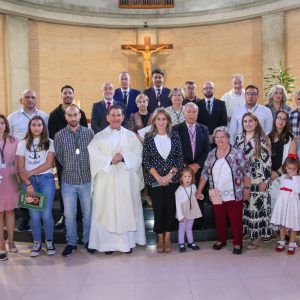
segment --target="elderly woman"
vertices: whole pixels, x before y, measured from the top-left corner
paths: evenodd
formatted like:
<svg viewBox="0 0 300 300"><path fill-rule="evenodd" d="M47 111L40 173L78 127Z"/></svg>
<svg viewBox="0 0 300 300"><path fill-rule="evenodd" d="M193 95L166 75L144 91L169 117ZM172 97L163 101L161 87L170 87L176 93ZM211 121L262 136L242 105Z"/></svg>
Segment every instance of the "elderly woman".
<svg viewBox="0 0 300 300"><path fill-rule="evenodd" d="M210 151L204 165L197 193L199 199L203 198L202 191L207 181L209 181L210 195L212 191L217 191L219 200L218 204L212 196L211 198L213 205L217 234L217 241L213 246L213 250L219 250L225 246L227 242L227 218L229 218L231 224L233 237L233 254L241 254L242 250L243 228L243 200L248 200L250 196L250 172L249 163L241 149L229 144L230 138L227 127L222 126L215 129L213 135L216 147Z"/></svg>
<svg viewBox="0 0 300 300"><path fill-rule="evenodd" d="M175 192L179 184L179 171L183 166L183 154L181 142L177 132L171 132L171 119L164 108L157 108L153 114L151 131L145 136L143 151L143 162L145 174L145 179L152 202L154 215L154 230L157 234L157 252L160 253L164 251L168 253L172 251L171 238L171 232L175 216L176 207L175 200Z"/></svg>
<svg viewBox="0 0 300 300"><path fill-rule="evenodd" d="M290 115L290 122L292 131L296 139L298 157L300 157L300 90L299 90L295 92L295 101L296 109L291 112Z"/></svg>
<svg viewBox="0 0 300 300"><path fill-rule="evenodd" d="M136 98L136 104L139 110L136 112L131 114L130 117L128 124L128 129L136 133L141 142L143 142L143 138L138 135L138 130L139 130L150 125L151 121L152 115L147 109L149 103L149 99L147 95L143 94L139 94Z"/></svg>
<svg viewBox="0 0 300 300"><path fill-rule="evenodd" d="M174 88L170 91L169 98L171 99L172 105L166 108L166 112L170 115L171 119L171 125L173 126L180 123L184 121L184 116L183 105L182 105L184 97L184 91L180 88Z"/></svg>
<svg viewBox="0 0 300 300"><path fill-rule="evenodd" d="M246 249L253 250L259 248L263 237L269 237L273 235L273 232L270 226L271 204L270 196L266 189L271 177L271 148L269 139L264 132L256 116L253 113L249 112L243 115L242 119L243 133L237 136L236 139L235 145L244 151L245 156L249 161L251 169L251 196L249 200L245 202L244 213L244 233L252 240Z"/></svg>
<svg viewBox="0 0 300 300"><path fill-rule="evenodd" d="M285 110L276 112L272 130L269 136L271 143L272 158L271 156L272 164L272 173L270 181L271 207L273 210L278 195L280 184L279 178L282 173L282 166L289 153L297 153L297 148L296 141L292 132L289 121L289 115Z"/></svg>
<svg viewBox="0 0 300 300"><path fill-rule="evenodd" d="M276 112L281 111L285 111L289 113L292 109L287 105L286 104L288 97L286 90L282 85L274 85L270 90L267 97L267 102L268 102L266 106L271 110L274 119L275 117Z"/></svg>

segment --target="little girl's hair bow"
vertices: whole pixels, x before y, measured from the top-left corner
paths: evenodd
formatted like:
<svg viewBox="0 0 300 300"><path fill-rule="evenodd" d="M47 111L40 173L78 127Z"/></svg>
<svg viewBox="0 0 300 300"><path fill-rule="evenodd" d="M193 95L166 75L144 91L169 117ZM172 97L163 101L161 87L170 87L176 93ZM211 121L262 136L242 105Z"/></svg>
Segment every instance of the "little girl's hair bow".
<svg viewBox="0 0 300 300"><path fill-rule="evenodd" d="M296 154L289 153L288 156L288 158L291 158L297 160L298 159L298 155Z"/></svg>

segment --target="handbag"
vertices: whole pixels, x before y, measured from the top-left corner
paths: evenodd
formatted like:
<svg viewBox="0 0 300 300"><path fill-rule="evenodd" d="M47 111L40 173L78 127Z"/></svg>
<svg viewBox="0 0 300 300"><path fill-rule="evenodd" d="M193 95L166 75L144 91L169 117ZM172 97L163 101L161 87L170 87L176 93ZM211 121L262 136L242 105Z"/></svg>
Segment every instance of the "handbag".
<svg viewBox="0 0 300 300"><path fill-rule="evenodd" d="M219 205L223 203L223 202L220 196L219 190L216 188L212 188L214 189L209 189L209 195L210 199L214 206L215 205ZM221 166L216 183L216 187L218 185L219 179L223 166L225 162L225 158Z"/></svg>

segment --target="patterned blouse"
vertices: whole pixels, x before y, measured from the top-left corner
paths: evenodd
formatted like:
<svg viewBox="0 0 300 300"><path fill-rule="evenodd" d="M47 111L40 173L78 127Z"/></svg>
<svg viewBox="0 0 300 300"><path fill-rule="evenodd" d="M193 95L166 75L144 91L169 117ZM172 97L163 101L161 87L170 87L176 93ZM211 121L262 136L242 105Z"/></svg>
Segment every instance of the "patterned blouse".
<svg viewBox="0 0 300 300"><path fill-rule="evenodd" d="M249 160L251 169L251 191L253 192L258 191L258 187L259 183L263 182L267 184L270 179L272 171L271 166L272 165L271 158L271 154L268 148L265 140L262 137L260 141L261 149L261 154L259 158L260 159L256 159L254 154L255 148L255 138L250 139L246 144L245 141L245 134L241 134L236 137L235 145L241 149L242 149L247 159Z"/></svg>
<svg viewBox="0 0 300 300"><path fill-rule="evenodd" d="M291 111L291 107L287 106L289 105L284 104L283 103L280 107L279 111L284 111L288 113L288 115ZM267 107L271 110L273 118L274 119L277 112L273 106L274 105L268 104L266 104L266 108Z"/></svg>
<svg viewBox="0 0 300 300"><path fill-rule="evenodd" d="M137 131L141 129L150 125L151 125L152 115L150 112L148 118L146 125L144 126L142 118L140 113L139 112L135 112L130 115L130 118L128 124L128 128L129 130L134 132L137 133Z"/></svg>
<svg viewBox="0 0 300 300"><path fill-rule="evenodd" d="M244 189L243 180L243 176L251 176L249 162L245 156L242 150L234 146L230 145L230 150L228 154L227 154L225 158L231 170L232 180L234 190L235 200L238 201L243 200L243 187ZM216 155L217 148L214 148L209 152L206 160L204 166L201 176L209 180L209 184L210 188L214 188L214 181L212 169L213 169L214 165L218 159Z"/></svg>
<svg viewBox="0 0 300 300"><path fill-rule="evenodd" d="M164 176L168 174L173 167L175 167L179 170L183 168L183 152L181 142L178 133L175 131L171 133L170 137L171 141L171 149L169 154L166 160L162 158L157 149L155 144L154 137L146 135L143 146L143 163L145 174L145 180L147 185L151 185L156 183L156 179L150 174L149 169L154 168L158 172L160 176ZM179 171L172 177L172 183L179 183Z"/></svg>
<svg viewBox="0 0 300 300"><path fill-rule="evenodd" d="M165 109L165 110L170 116L171 118L172 126L176 125L185 121L184 114L183 115L184 107L182 106L180 111L178 111L178 112L174 110L173 106L170 106Z"/></svg>

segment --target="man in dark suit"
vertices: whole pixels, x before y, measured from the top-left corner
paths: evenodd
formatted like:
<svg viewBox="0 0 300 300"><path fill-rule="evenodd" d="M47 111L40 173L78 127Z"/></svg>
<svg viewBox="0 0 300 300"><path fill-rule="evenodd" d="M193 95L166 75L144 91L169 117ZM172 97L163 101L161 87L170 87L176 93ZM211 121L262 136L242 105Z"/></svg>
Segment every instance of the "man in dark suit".
<svg viewBox="0 0 300 300"><path fill-rule="evenodd" d="M207 155L209 151L209 137L208 128L205 126L196 122L198 114L198 107L195 103L191 102L184 105L184 113L185 121L173 127L178 133L180 138L183 150L184 160L184 165L190 167L194 171L195 175L196 187L200 180L201 174ZM204 201L198 201L203 217L204 215ZM204 223L204 218L202 218L195 223L202 227Z"/></svg>
<svg viewBox="0 0 300 300"><path fill-rule="evenodd" d="M126 114L127 119L129 119L131 113L134 113L138 111L138 109L136 103L136 98L141 92L138 90L134 89L129 86L130 84L130 76L128 72L122 72L119 74L119 78L120 88L115 89L114 97L113 97L115 101L122 102L126 107L125 116Z"/></svg>
<svg viewBox="0 0 300 300"><path fill-rule="evenodd" d="M149 99L148 110L151 114L158 107L167 107L172 105L172 103L169 97L170 92L170 88L163 87L164 76L164 72L160 69L159 68L155 68L151 73L152 77L153 87L144 90L144 94L146 94Z"/></svg>
<svg viewBox="0 0 300 300"><path fill-rule="evenodd" d="M220 126L227 126L227 112L225 102L217 99L214 96L215 89L214 82L208 81L203 83L203 93L205 98L200 100L197 104L198 108L199 108L197 121L202 124L208 127L209 133L209 141L212 146L213 144L213 140L212 136L214 129Z"/></svg>
<svg viewBox="0 0 300 300"><path fill-rule="evenodd" d="M107 112L112 105L117 105L121 106L124 110L126 109L124 103L116 101L115 101L113 97L114 93L114 88L112 83L107 82L102 85L101 89L103 97L103 100L100 101L93 104L92 111L91 122L91 126L95 134L106 128L109 124L106 118ZM128 122L124 120L122 124L122 126L126 127L127 123Z"/></svg>
<svg viewBox="0 0 300 300"><path fill-rule="evenodd" d="M184 99L182 104L184 105L191 102L196 104L196 103L201 100L196 96L196 85L195 81L191 80L189 80L185 82L185 89L184 87L186 97Z"/></svg>

